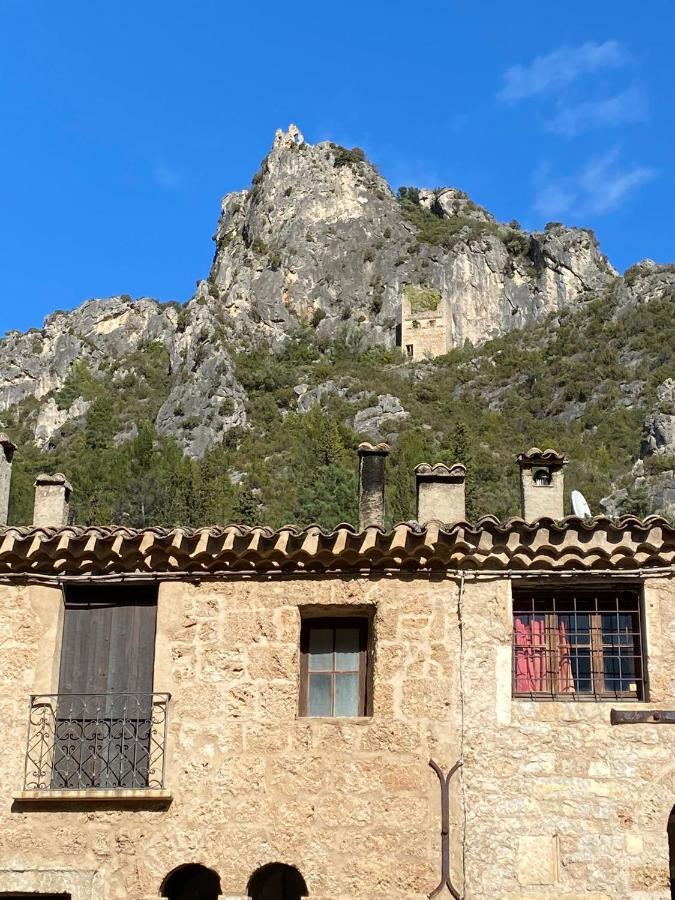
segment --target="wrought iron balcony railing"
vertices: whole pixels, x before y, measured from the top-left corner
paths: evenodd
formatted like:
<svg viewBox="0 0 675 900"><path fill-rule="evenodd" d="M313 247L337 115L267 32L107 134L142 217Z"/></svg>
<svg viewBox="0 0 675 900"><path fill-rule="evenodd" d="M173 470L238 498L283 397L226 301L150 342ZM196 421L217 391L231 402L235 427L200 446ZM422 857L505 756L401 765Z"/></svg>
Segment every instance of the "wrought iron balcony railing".
<svg viewBox="0 0 675 900"><path fill-rule="evenodd" d="M31 695L24 784L24 791L111 790L131 789L160 790L164 787L165 750L170 695L165 693L81 694Z"/></svg>

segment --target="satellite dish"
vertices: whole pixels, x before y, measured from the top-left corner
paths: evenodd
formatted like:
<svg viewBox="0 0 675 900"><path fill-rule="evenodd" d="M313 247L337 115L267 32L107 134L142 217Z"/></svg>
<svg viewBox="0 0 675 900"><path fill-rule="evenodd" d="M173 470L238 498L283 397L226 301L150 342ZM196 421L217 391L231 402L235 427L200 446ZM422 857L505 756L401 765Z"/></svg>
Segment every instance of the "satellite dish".
<svg viewBox="0 0 675 900"><path fill-rule="evenodd" d="M581 492L574 489L571 493L571 502L574 515L584 518L591 517L591 512L588 504L585 498Z"/></svg>

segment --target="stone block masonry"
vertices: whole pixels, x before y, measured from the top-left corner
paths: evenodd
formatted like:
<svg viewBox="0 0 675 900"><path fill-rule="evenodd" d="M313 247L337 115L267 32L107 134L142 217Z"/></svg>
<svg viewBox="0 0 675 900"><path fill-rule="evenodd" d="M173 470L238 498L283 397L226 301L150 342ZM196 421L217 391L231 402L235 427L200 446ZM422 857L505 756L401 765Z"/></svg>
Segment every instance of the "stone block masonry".
<svg viewBox="0 0 675 900"><path fill-rule="evenodd" d="M401 345L408 358L418 360L446 354L454 347L450 303L438 291L421 286L406 285L401 296Z"/></svg>
<svg viewBox="0 0 675 900"><path fill-rule="evenodd" d="M0 585L0 726L5 740L0 772L0 842L8 889L21 890L26 878L11 886L11 872L43 871L39 889L53 891L68 878L87 885L86 900L127 900L157 897L164 877L179 865L197 861L219 872L224 896L244 897L249 876L265 863L284 862L297 867L316 900L423 900L440 877L440 797L437 777L428 765L432 757L447 771L460 757L464 764L450 788L450 876L466 898L666 898L668 871L667 820L675 801L675 728L655 725L611 727L608 703L512 700L511 694L511 582L507 577L356 576L163 583L159 592L154 688L172 693L166 779L173 801L166 809L46 804L33 808L10 804L22 785L28 693L57 691L62 594L59 587ZM371 615L372 717L352 719L311 719L298 716L300 627L306 611ZM670 579L647 579L645 600L651 707L675 707L675 600Z"/></svg>

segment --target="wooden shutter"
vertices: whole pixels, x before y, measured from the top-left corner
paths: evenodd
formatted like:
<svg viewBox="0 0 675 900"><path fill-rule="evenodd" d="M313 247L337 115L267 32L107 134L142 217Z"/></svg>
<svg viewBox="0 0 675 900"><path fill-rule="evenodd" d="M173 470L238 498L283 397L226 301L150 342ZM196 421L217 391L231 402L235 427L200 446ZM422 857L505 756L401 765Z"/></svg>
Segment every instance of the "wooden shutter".
<svg viewBox="0 0 675 900"><path fill-rule="evenodd" d="M134 788L147 786L149 775L157 588L93 586L68 588L66 592L52 779L54 788Z"/></svg>
<svg viewBox="0 0 675 900"><path fill-rule="evenodd" d="M60 667L59 694L112 693L152 693L153 687L154 649L156 625L156 588L141 587L93 586L67 588Z"/></svg>

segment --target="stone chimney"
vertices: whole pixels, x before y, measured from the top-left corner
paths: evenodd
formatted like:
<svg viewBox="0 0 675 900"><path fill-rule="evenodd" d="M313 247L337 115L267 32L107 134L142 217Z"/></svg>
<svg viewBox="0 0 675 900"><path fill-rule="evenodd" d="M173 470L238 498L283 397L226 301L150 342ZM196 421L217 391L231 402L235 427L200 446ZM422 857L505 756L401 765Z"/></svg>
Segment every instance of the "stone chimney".
<svg viewBox="0 0 675 900"><path fill-rule="evenodd" d="M386 459L389 453L389 446L383 442L375 446L369 443L363 443L358 446L359 466L359 529L362 530L368 526L373 525L384 527L384 496L386 472Z"/></svg>
<svg viewBox="0 0 675 900"><path fill-rule="evenodd" d="M564 518L564 467L568 462L568 458L554 450L548 449L543 451L535 447L517 457L520 468L521 502L522 516L526 521L531 522L543 517L548 517L556 520Z"/></svg>
<svg viewBox="0 0 675 900"><path fill-rule="evenodd" d="M5 434L0 433L0 526L7 524L8 518L9 499L11 483L12 465L13 458L16 447Z"/></svg>
<svg viewBox="0 0 675 900"><path fill-rule="evenodd" d="M53 475L43 474L38 476L35 482L35 497L33 519L33 526L38 527L62 527L68 524L69 503L72 490L71 486L63 474L57 473Z"/></svg>
<svg viewBox="0 0 675 900"><path fill-rule="evenodd" d="M415 468L417 495L417 521L424 526L433 520L445 524L464 521L466 516L465 505L465 491L466 469L464 465L458 463L449 467L441 463L431 465L424 463Z"/></svg>

